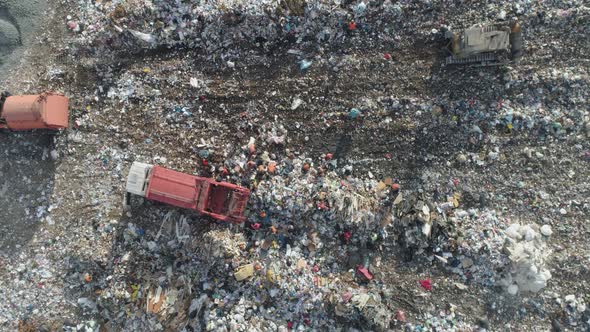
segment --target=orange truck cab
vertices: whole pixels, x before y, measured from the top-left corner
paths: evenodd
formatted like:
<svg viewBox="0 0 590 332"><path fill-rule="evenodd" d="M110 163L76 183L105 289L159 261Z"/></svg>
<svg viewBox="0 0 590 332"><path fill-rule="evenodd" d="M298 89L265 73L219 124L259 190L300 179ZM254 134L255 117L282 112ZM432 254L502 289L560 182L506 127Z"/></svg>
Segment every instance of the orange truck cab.
<svg viewBox="0 0 590 332"><path fill-rule="evenodd" d="M68 98L62 95L48 94L34 95L10 96L1 98L0 103L0 128L5 128L13 130L48 129L58 129L67 128L69 115L68 108Z"/></svg>
<svg viewBox="0 0 590 332"><path fill-rule="evenodd" d="M193 210L221 221L236 223L243 223L246 219L244 212L250 193L249 189L225 182L218 182L208 178L199 177L152 165L134 162L131 167L127 180L126 189L126 205L130 204L131 194L139 195L147 199L157 201L179 207Z"/></svg>

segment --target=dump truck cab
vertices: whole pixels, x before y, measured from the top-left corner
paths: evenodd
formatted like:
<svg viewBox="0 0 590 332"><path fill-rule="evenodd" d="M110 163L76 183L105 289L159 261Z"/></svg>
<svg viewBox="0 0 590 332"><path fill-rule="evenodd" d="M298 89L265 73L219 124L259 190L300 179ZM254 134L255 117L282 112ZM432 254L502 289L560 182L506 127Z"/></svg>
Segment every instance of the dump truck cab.
<svg viewBox="0 0 590 332"><path fill-rule="evenodd" d="M190 175L172 170L159 166L155 166L143 163L133 162L127 179L126 192L127 190L126 203L130 205L131 193L148 199L183 208L190 209L219 220L235 223L245 222L244 210L250 194L249 189L225 182L218 182L207 178Z"/></svg>
<svg viewBox="0 0 590 332"><path fill-rule="evenodd" d="M68 121L69 117L68 106L69 101L65 96L52 94L40 94L42 95L3 96L0 102L0 128L5 128L18 131L22 130L41 129L60 129L68 127Z"/></svg>
<svg viewBox="0 0 590 332"><path fill-rule="evenodd" d="M522 37L520 25L515 21L509 25L491 25L480 27L473 27L460 31L455 32L447 31L446 36L449 40L448 49L451 54L446 59L446 65L477 63L485 65L506 63L518 60L522 55Z"/></svg>

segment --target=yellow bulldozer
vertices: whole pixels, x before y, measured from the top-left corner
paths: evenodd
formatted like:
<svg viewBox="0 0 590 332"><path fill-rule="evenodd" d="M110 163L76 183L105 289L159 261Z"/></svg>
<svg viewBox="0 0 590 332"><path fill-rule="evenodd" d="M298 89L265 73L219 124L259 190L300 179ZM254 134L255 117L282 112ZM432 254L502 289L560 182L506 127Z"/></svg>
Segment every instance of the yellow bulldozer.
<svg viewBox="0 0 590 332"><path fill-rule="evenodd" d="M523 44L521 28L519 22L514 22L504 25L500 24L483 26L476 26L455 32L448 30L444 36L449 40L447 47L450 54L445 60L445 64L450 65L476 64L481 65L499 65L518 61L523 56Z"/></svg>

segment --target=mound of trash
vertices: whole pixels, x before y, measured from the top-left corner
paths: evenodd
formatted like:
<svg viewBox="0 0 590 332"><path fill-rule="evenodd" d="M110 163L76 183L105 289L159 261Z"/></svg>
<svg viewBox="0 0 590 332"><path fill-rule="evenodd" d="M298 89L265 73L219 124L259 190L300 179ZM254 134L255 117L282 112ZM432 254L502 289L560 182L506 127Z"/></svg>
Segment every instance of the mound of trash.
<svg viewBox="0 0 590 332"><path fill-rule="evenodd" d="M551 274L546 265L550 252L546 242L547 238L553 233L549 225L543 225L545 226L512 224L504 231L507 237L504 250L508 256L510 263L506 272L506 276L500 283L506 287L509 294L515 295L519 292L537 292L546 287L547 281L551 278Z"/></svg>

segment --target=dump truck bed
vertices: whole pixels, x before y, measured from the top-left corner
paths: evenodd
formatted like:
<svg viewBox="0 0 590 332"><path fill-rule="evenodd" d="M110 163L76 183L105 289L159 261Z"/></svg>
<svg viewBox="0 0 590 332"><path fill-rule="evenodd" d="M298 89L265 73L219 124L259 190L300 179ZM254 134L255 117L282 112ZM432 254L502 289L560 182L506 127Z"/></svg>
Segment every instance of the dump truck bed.
<svg viewBox="0 0 590 332"><path fill-rule="evenodd" d="M171 170L158 166L154 166L152 170L152 174L149 180L148 188L146 192L146 198L158 201L183 208L193 209L197 209L197 178L194 176Z"/></svg>
<svg viewBox="0 0 590 332"><path fill-rule="evenodd" d="M64 95L34 95L12 96L7 97L2 108L0 115L3 121L4 127L14 130L47 129L56 129L67 128L69 116L68 107L69 101Z"/></svg>

